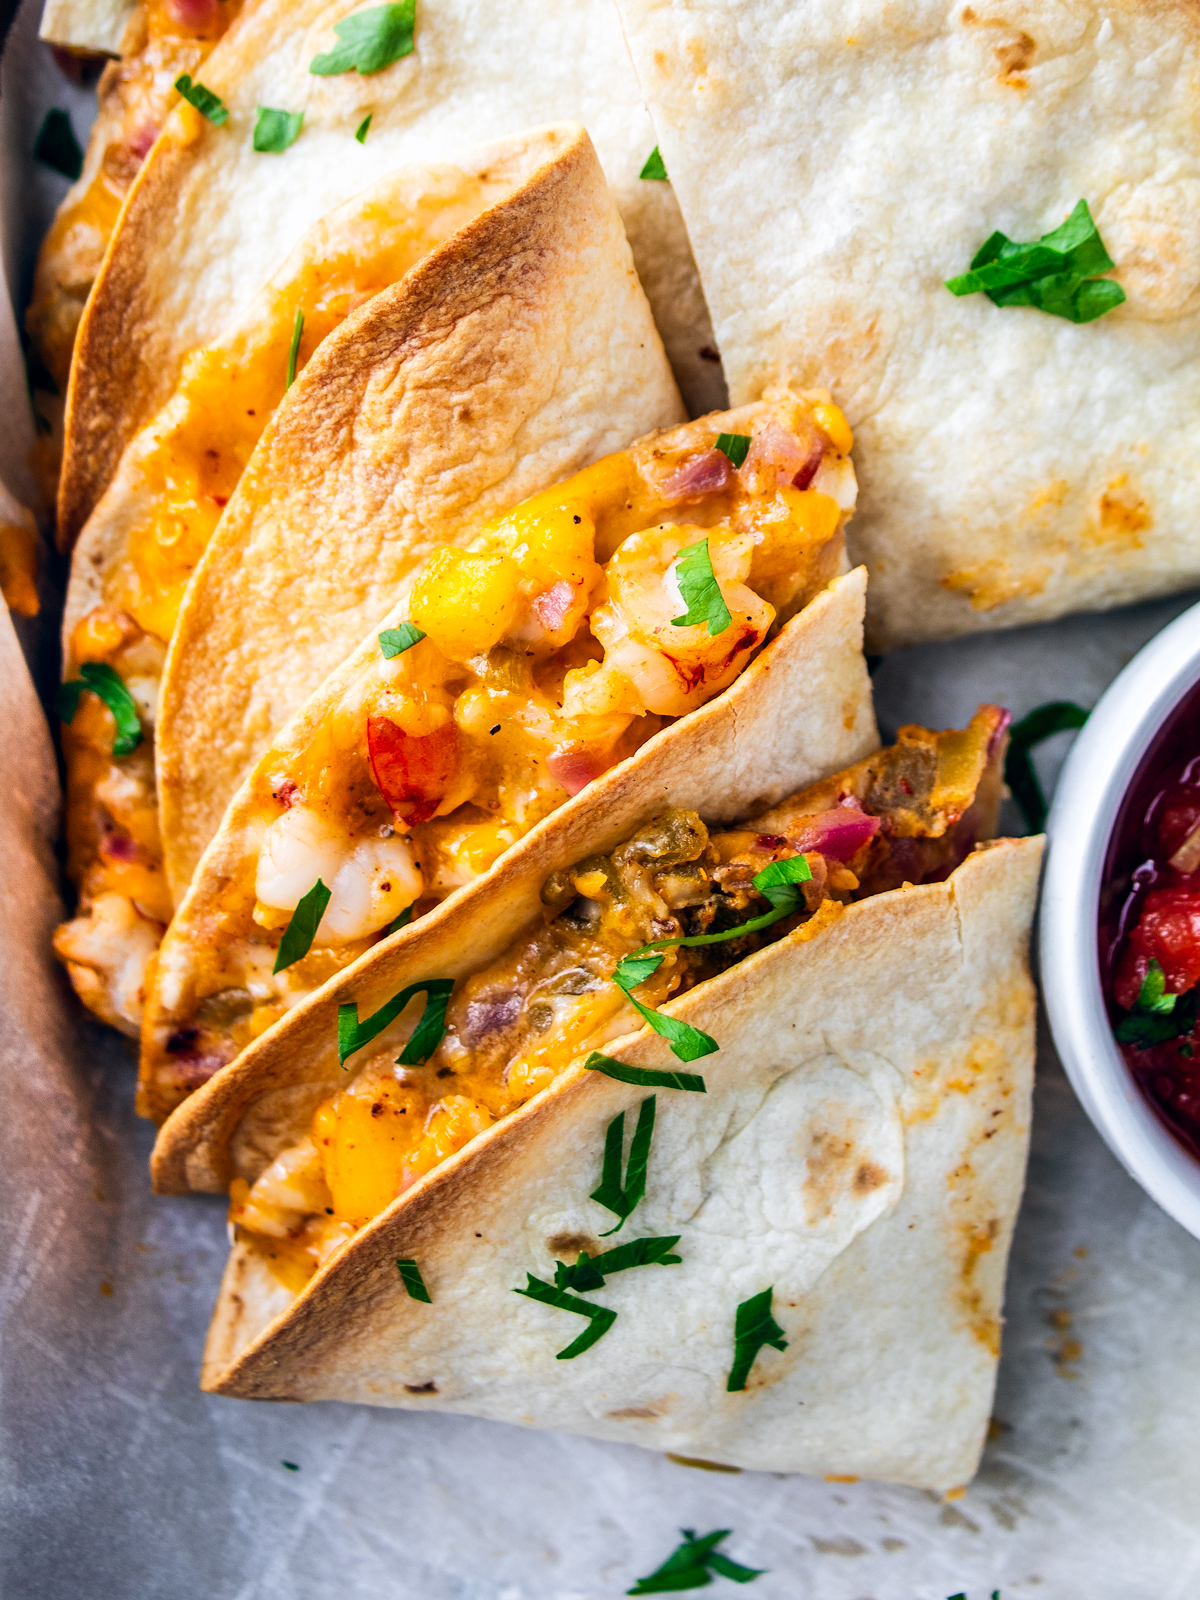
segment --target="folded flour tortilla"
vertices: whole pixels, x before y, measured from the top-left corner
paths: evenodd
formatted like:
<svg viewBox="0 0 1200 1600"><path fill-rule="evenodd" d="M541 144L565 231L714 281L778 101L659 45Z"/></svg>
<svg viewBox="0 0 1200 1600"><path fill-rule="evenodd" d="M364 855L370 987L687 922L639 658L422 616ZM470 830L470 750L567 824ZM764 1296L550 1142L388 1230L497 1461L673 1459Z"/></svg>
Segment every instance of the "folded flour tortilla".
<svg viewBox="0 0 1200 1600"><path fill-rule="evenodd" d="M269 1090L290 1105L299 1098L310 1109L340 1075L335 1058L329 1080L328 1045L340 1003L353 994L372 1012L406 982L414 942L436 927L461 971L497 957L520 930L545 878L593 849L609 848L662 806L691 806L723 819L768 804L876 747L878 740L861 643L866 574L861 569L836 579L794 618L725 692L669 726L539 822L482 877L466 885L420 919L373 946L314 993L298 996L286 1015L180 1105L161 1130L153 1161L155 1184L162 1192L221 1191L235 1170L261 1167L266 1146L230 1154L230 1141L249 1104ZM232 916L222 917L220 871L230 887L244 882L244 856L263 841L252 821L258 798L248 784L206 857L194 891L184 903L159 978L159 1011L146 1021L147 1066L170 1064L168 1024L184 1025L206 973L192 946L206 933L220 942L244 912L244 896L227 895ZM178 1072L142 1089L168 1107L186 1085ZM328 685L332 697L361 677L365 651ZM263 942L268 966L275 945ZM303 713L292 727L303 734Z"/></svg>
<svg viewBox="0 0 1200 1600"><path fill-rule="evenodd" d="M724 403L708 319L671 186L637 178L655 140L614 10L593 0L551 0L483 11L469 0L417 7L414 51L378 72L313 75L310 63L340 43L333 26L356 8L317 0L260 0L204 62L200 80L229 110L228 120L216 128L187 105L178 104L140 176L83 323L71 388L59 516L63 537L72 538L110 478L129 436L164 399L186 351L209 343L230 322L311 223L400 162L453 160L473 145L542 121L572 119L587 126L621 208L639 270L693 413ZM280 154L255 152L252 139L258 105L305 115L297 140ZM369 115L371 122L361 144L354 136Z"/></svg>
<svg viewBox="0 0 1200 1600"><path fill-rule="evenodd" d="M67 733L71 870L82 890L84 915L62 931L57 945L83 998L104 1019L137 1032L145 965L209 835L203 834L174 883L163 869L154 776L167 786L167 838L174 839L168 775L176 771L180 720L199 714L189 697L189 673L216 660L216 693L208 699L201 782L214 829L246 763L393 602L396 586L432 541L461 542L487 517L645 429L677 420L682 411L616 212L585 132L571 124L510 137L478 153L475 165L401 169L315 227L245 315L219 342L190 356L173 397L134 440L75 552L63 648L69 677L92 662L115 670L141 705L144 734L156 724L157 741L115 758L110 713L86 694ZM299 375L282 406L297 313L305 319L295 354ZM184 585L207 545L190 604L175 624ZM176 634L181 646L159 698L165 643Z"/></svg>
<svg viewBox="0 0 1200 1600"><path fill-rule="evenodd" d="M732 828L706 828L693 809L661 813L613 850L614 829L594 815L590 853L542 885L495 884L490 909L500 927L463 942L449 919L411 941L392 981L455 977L446 1032L425 1067L391 1064L415 1017L346 1060L352 1079L329 1058L333 1019L293 1040L290 1075L265 1073L233 1132L235 1244L205 1352L204 1387L245 1398L332 1399L454 1411L619 1440L757 1469L877 1477L945 1491L973 1475L985 1434L997 1361L1004 1266L1024 1173L1034 1038L1034 998L1025 955L1042 841L1004 840L970 849L995 823L1005 715L986 706L961 734L902 729L898 744ZM632 1034L623 994L603 975L643 934L730 928L763 910L756 864L797 860L813 871L787 933L671 951L638 989L654 1021L700 1029L705 1048L679 1062L650 1028ZM663 1007L667 972L687 991ZM637 1123L627 1162L611 1163ZM645 1193L633 1183L639 1137Z"/></svg>
<svg viewBox="0 0 1200 1600"><path fill-rule="evenodd" d="M996 5L770 0L748 13L736 0L619 0L625 28L701 272L735 405L780 377L830 386L860 442L861 501L850 550L871 572L867 645L876 649L1099 609L1182 588L1200 579L1200 536L1193 513L1200 441L1200 152L1193 119L1200 36L1185 9L1010 0ZM995 229L1027 242L1058 226L1082 198L1087 200L1128 301L1083 327L1029 307L997 308L983 293L955 299L942 282L964 271Z"/></svg>

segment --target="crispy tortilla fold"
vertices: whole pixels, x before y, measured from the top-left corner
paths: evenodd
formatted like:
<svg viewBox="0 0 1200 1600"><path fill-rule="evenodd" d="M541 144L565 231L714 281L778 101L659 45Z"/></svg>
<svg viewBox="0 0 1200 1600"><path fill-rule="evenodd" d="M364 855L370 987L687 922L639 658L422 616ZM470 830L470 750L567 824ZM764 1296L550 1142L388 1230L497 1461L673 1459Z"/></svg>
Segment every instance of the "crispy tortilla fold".
<svg viewBox="0 0 1200 1600"><path fill-rule="evenodd" d="M704 302L671 186L637 177L655 139L614 10L593 0L535 0L482 13L472 0L450 0L417 10L414 53L375 73L313 76L309 63L339 43L332 26L354 8L344 0L260 0L204 64L202 83L225 102L229 119L218 128L179 103L138 178L81 327L70 391L59 517L63 538L71 540L110 479L130 435L163 400L187 351L209 343L230 322L311 223L395 165L420 160L453 161L462 150L538 122L571 119L587 125L618 199L641 275L693 412L722 405L724 392ZM291 147L279 154L254 152L251 140L258 105L305 112L302 130ZM354 137L367 115L371 124L361 144Z"/></svg>
<svg viewBox="0 0 1200 1600"><path fill-rule="evenodd" d="M205 1389L246 1398L323 1399L451 1411L626 1442L761 1470L879 1478L945 1492L973 1476L986 1431L997 1364L1005 1262L1023 1182L1034 1049L1034 993L1025 956L1043 841L1029 838L982 845L943 883L900 888L854 904L810 937L803 927L671 1004L670 1013L720 1038L721 1050L703 1059L704 1095L659 1088L646 1191L627 1231L632 1236L678 1235L681 1265L628 1272L603 1287L617 1319L598 1345L569 1361L554 1359L576 1321L515 1294L527 1272L546 1279L564 1250L590 1247L612 1219L590 1198L611 1118L636 1112L646 1092L578 1067L416 1185L335 1255L294 1302L260 1257L235 1245L211 1328L202 1375ZM744 1391L728 1393L736 1307L765 1289L788 1346L758 1356ZM667 1045L647 1030L606 1047L628 1067L675 1070ZM416 1260L431 1303L408 1297L396 1260ZM294 1113L278 1096L264 1124Z"/></svg>
<svg viewBox="0 0 1200 1600"><path fill-rule="evenodd" d="M268 426L191 581L168 656L159 721L159 797L167 876L177 903L242 778L276 731L393 605L397 584L436 543L464 543L480 521L682 414L679 397L635 272L617 211L586 132L570 124L548 132L561 147L509 201L481 215L416 267L402 283L375 296L321 344Z"/></svg>
<svg viewBox="0 0 1200 1600"><path fill-rule="evenodd" d="M1182 589L1200 580L1200 535L1193 512L1200 476L1200 159L1194 109L1200 86L1200 32L1193 7L1059 0L947 6L939 0L769 0L755 7L752 28L737 0L618 0L629 40L702 275L735 405L778 377L830 386L860 442L862 498L850 550L871 571L867 648L878 649L1096 610ZM1081 199L1087 200L1128 301L1082 327L1028 306L997 307L982 293L956 299L943 281L964 272L995 229L1023 243L1059 226Z"/></svg>
<svg viewBox="0 0 1200 1600"><path fill-rule="evenodd" d="M724 820L774 803L798 788L845 766L877 747L878 741L861 643L865 574L860 569L837 579L790 622L725 693L667 728L540 823L501 857L487 876L457 892L413 926L391 935L295 1007L174 1111L160 1132L152 1162L153 1181L160 1192L222 1191L235 1173L256 1175L293 1131L282 1119L275 1131L237 1132L251 1104L285 1106L303 1121L341 1075L330 1042L336 1039L337 1005L353 994L368 1013L417 976L467 971L495 958L536 911L541 886L549 874L616 842L665 805L690 807ZM187 965L172 966L171 948L186 956L185 933L195 937L219 911L221 877L236 881L248 843L235 812L205 857L203 894L190 895L178 912L179 929L158 978L158 993L181 1005L186 999ZM145 1027L161 1029L167 1017L151 1009Z"/></svg>

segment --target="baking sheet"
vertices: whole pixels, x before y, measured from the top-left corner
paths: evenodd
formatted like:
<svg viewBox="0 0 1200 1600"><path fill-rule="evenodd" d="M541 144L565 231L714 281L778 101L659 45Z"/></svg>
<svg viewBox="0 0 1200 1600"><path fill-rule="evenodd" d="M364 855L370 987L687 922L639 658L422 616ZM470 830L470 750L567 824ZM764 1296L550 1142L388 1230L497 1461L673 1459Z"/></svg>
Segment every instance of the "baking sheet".
<svg viewBox="0 0 1200 1600"><path fill-rule="evenodd" d="M946 1596L1181 1600L1200 1591L1200 1245L1148 1201L1108 1153L1082 1114L1048 1046L1041 1051L1030 1183L1015 1239L994 1431L978 1480L954 1502L887 1486L696 1470L635 1449L453 1417L330 1406L257 1405L202 1396L195 1382L203 1336L227 1247L221 1201L153 1199L145 1172L152 1130L132 1117L133 1060L118 1039L82 1019L43 943L54 920L54 800L38 738L12 736L38 716L11 631L0 630L0 725L6 729L0 985L0 1586L12 1600L177 1600L341 1600L605 1600L663 1561L684 1528L730 1528L729 1554L770 1572L746 1592L762 1600L945 1600ZM960 726L982 698L1021 713L1052 698L1092 705L1122 664L1194 597L896 654L874 678L885 737L906 720ZM27 281L30 241L62 186L24 160L47 104L71 106L80 135L84 102L35 50L36 7L25 5L6 56L0 95L13 214L26 220L9 257L10 281ZM1070 740L1064 735L1039 753L1039 770L1050 783ZM22 641L44 667L52 630Z"/></svg>

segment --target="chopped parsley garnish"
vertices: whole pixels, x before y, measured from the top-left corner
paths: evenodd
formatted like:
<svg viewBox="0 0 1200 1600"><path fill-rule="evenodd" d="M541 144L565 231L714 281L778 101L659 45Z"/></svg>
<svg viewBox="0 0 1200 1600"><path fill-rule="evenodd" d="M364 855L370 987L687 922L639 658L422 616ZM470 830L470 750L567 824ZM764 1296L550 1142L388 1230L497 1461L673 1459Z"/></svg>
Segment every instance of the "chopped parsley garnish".
<svg viewBox="0 0 1200 1600"><path fill-rule="evenodd" d="M354 137L357 142L364 145L373 117L373 113L368 113L356 130Z"/></svg>
<svg viewBox="0 0 1200 1600"><path fill-rule="evenodd" d="M681 1264L682 1257L672 1253L681 1235L644 1238L627 1242L591 1258L586 1251L581 1252L575 1264L570 1266L556 1260L555 1285L561 1289L586 1293L603 1287L607 1276L616 1272L642 1266Z"/></svg>
<svg viewBox="0 0 1200 1600"><path fill-rule="evenodd" d="M648 1161L656 1113L656 1096L652 1095L641 1102L637 1125L631 1140L625 1181L622 1185L622 1161L625 1115L622 1111L609 1125L606 1131L601 1183L589 1196L614 1214L620 1220L602 1238L618 1232L644 1196L647 1181Z"/></svg>
<svg viewBox="0 0 1200 1600"><path fill-rule="evenodd" d="M715 448L726 456L736 470L744 464L752 441L751 436L722 433L717 436Z"/></svg>
<svg viewBox="0 0 1200 1600"><path fill-rule="evenodd" d="M1055 734L1083 727L1090 713L1072 702L1052 702L1036 708L1012 727L1005 763L1005 779L1031 833L1041 832L1047 813L1047 803L1029 754L1033 747Z"/></svg>
<svg viewBox="0 0 1200 1600"><path fill-rule="evenodd" d="M707 624L710 638L717 636L730 626L732 618L713 571L707 538L681 550L675 565L676 578L682 600L687 609L684 615L671 619L673 626L694 626Z"/></svg>
<svg viewBox="0 0 1200 1600"><path fill-rule="evenodd" d="M718 1530L698 1539L693 1530L683 1529L683 1541L666 1561L652 1573L636 1582L626 1593L635 1596L673 1592L706 1586L711 1582L713 1572L744 1585L769 1569L750 1569L721 1554L716 1547L730 1535L731 1530Z"/></svg>
<svg viewBox="0 0 1200 1600"><path fill-rule="evenodd" d="M416 1261L412 1259L397 1259L396 1264L408 1295L411 1299L425 1303L433 1303Z"/></svg>
<svg viewBox="0 0 1200 1600"><path fill-rule="evenodd" d="M1000 231L994 232L973 258L969 272L945 281L947 289L959 297L983 291L999 307L1029 305L1078 324L1094 321L1125 301L1125 293L1115 281L1096 277L1115 265L1105 248L1085 200L1080 200L1068 220L1035 243L1017 244Z"/></svg>
<svg viewBox="0 0 1200 1600"><path fill-rule="evenodd" d="M77 710L80 697L85 690L91 690L106 704L114 719L117 728L112 749L113 756L128 756L142 743L143 735L136 702L119 675L110 665L103 663L86 663L80 669L80 678L67 681L60 686L56 700L56 708L61 719L69 725Z"/></svg>
<svg viewBox="0 0 1200 1600"><path fill-rule="evenodd" d="M1191 1033L1196 1024L1198 1007L1198 991L1194 988L1181 995L1166 992L1164 972L1158 959L1151 958L1133 1007L1117 1024L1113 1032L1118 1041L1142 1049Z"/></svg>
<svg viewBox="0 0 1200 1600"><path fill-rule="evenodd" d="M355 70L364 76L376 73L413 52L416 0L399 0L399 2L353 13L333 25L340 42L331 52L316 56L310 64L309 73L316 75L337 75Z"/></svg>
<svg viewBox="0 0 1200 1600"><path fill-rule="evenodd" d="M583 1064L585 1070L595 1070L618 1081L642 1087L669 1088L679 1090L706 1093L704 1078L699 1075L630 1067L598 1051L592 1051Z"/></svg>
<svg viewBox="0 0 1200 1600"><path fill-rule="evenodd" d="M743 1391L752 1366L759 1352L768 1345L781 1351L787 1348L788 1343L783 1330L771 1315L772 1286L738 1305L736 1312L734 1362L727 1381L727 1392Z"/></svg>
<svg viewBox="0 0 1200 1600"><path fill-rule="evenodd" d="M304 316L302 310L298 308L295 315L292 338L290 346L285 387L285 393L289 390L295 380L299 348L304 325Z"/></svg>
<svg viewBox="0 0 1200 1600"><path fill-rule="evenodd" d="M299 1464L284 1460L280 1464L287 1470L295 1472L300 1470Z"/></svg>
<svg viewBox="0 0 1200 1600"><path fill-rule="evenodd" d="M285 930L279 946L273 972L277 975L308 955L318 927L331 897L331 892L319 877L317 882L299 901Z"/></svg>
<svg viewBox="0 0 1200 1600"><path fill-rule="evenodd" d="M194 82L189 74L184 73L175 80L174 86L181 96L216 127L220 127L228 120L229 112L220 97L202 85Z"/></svg>
<svg viewBox="0 0 1200 1600"><path fill-rule="evenodd" d="M410 904L394 918L387 928L387 935L391 935L407 926L412 921L414 906Z"/></svg>
<svg viewBox="0 0 1200 1600"><path fill-rule="evenodd" d="M667 1040L673 1053L683 1061L691 1061L716 1052L720 1047L717 1041L705 1033L676 1018L667 1016L635 999L631 991L655 972L665 958L661 953L648 956L626 956L618 964L613 974L613 981L625 994L629 1002L655 1032Z"/></svg>
<svg viewBox="0 0 1200 1600"><path fill-rule="evenodd" d="M618 972L628 964L628 970L651 975L658 966L642 966L651 959L651 953L673 947L696 947L737 939L764 929L801 909L805 903L801 884L811 880L812 875L805 856L801 854L771 863L752 878L753 886L771 903L773 910L734 928L714 933L652 942L624 958L618 968Z"/></svg>
<svg viewBox="0 0 1200 1600"><path fill-rule="evenodd" d="M656 145L647 158L639 174L639 178L643 180L662 181L669 181L665 165L658 146Z"/></svg>
<svg viewBox="0 0 1200 1600"><path fill-rule="evenodd" d="M770 863L752 879L754 887L772 904L773 910L734 928L716 933L655 941L620 959L612 978L646 1022L670 1043L673 1053L686 1062L715 1052L721 1047L711 1036L675 1018L668 1017L636 1000L630 991L656 973L664 958L661 952L669 948L703 946L735 939L760 931L803 908L804 900L801 884L812 879L811 871L803 854ZM642 1083L660 1082L658 1078L640 1077L623 1080Z"/></svg>
<svg viewBox="0 0 1200 1600"><path fill-rule="evenodd" d="M348 1058L372 1040L399 1016L411 999L422 993L426 995L426 1005L417 1026L396 1062L401 1065L416 1065L427 1059L437 1047L445 1031L445 1013L454 984L452 979L440 980L424 980L407 986L370 1017L359 1022L357 1002L341 1003L338 1009L338 1038L339 1062L344 1067Z"/></svg>
<svg viewBox="0 0 1200 1600"><path fill-rule="evenodd" d="M52 109L47 112L37 136L33 149L33 158L72 181L78 179L82 170L83 153L74 134L68 113L60 109Z"/></svg>
<svg viewBox="0 0 1200 1600"><path fill-rule="evenodd" d="M589 1319L589 1326L567 1347L556 1353L556 1360L573 1359L596 1343L611 1328L617 1317L616 1311L584 1301L527 1273L527 1286L513 1291L548 1306L571 1312Z"/></svg>
<svg viewBox="0 0 1200 1600"><path fill-rule="evenodd" d="M281 153L293 144L299 135L304 116L303 110L295 113L259 105L256 109L256 120L252 141L254 150L263 153Z"/></svg>
<svg viewBox="0 0 1200 1600"><path fill-rule="evenodd" d="M408 621L399 623L396 627L383 630L378 636L381 651L386 659L392 659L402 654L426 637L424 632Z"/></svg>

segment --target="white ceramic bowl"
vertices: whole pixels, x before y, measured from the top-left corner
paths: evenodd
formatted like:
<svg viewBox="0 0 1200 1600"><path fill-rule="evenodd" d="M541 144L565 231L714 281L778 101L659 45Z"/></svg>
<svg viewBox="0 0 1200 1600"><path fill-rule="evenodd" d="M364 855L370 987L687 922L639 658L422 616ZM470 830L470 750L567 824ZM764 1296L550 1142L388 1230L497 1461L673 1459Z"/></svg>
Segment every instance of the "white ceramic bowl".
<svg viewBox="0 0 1200 1600"><path fill-rule="evenodd" d="M1187 610L1144 647L1109 687L1080 733L1063 768L1047 825L1048 845L1040 924L1040 959L1044 1000L1058 1052L1079 1099L1108 1146L1153 1199L1196 1237L1200 1238L1200 1164L1166 1130L1136 1087L1114 1041L1102 994L1098 946L1099 893L1108 845L1123 798L1156 734L1179 702L1200 679L1200 607Z"/></svg>

